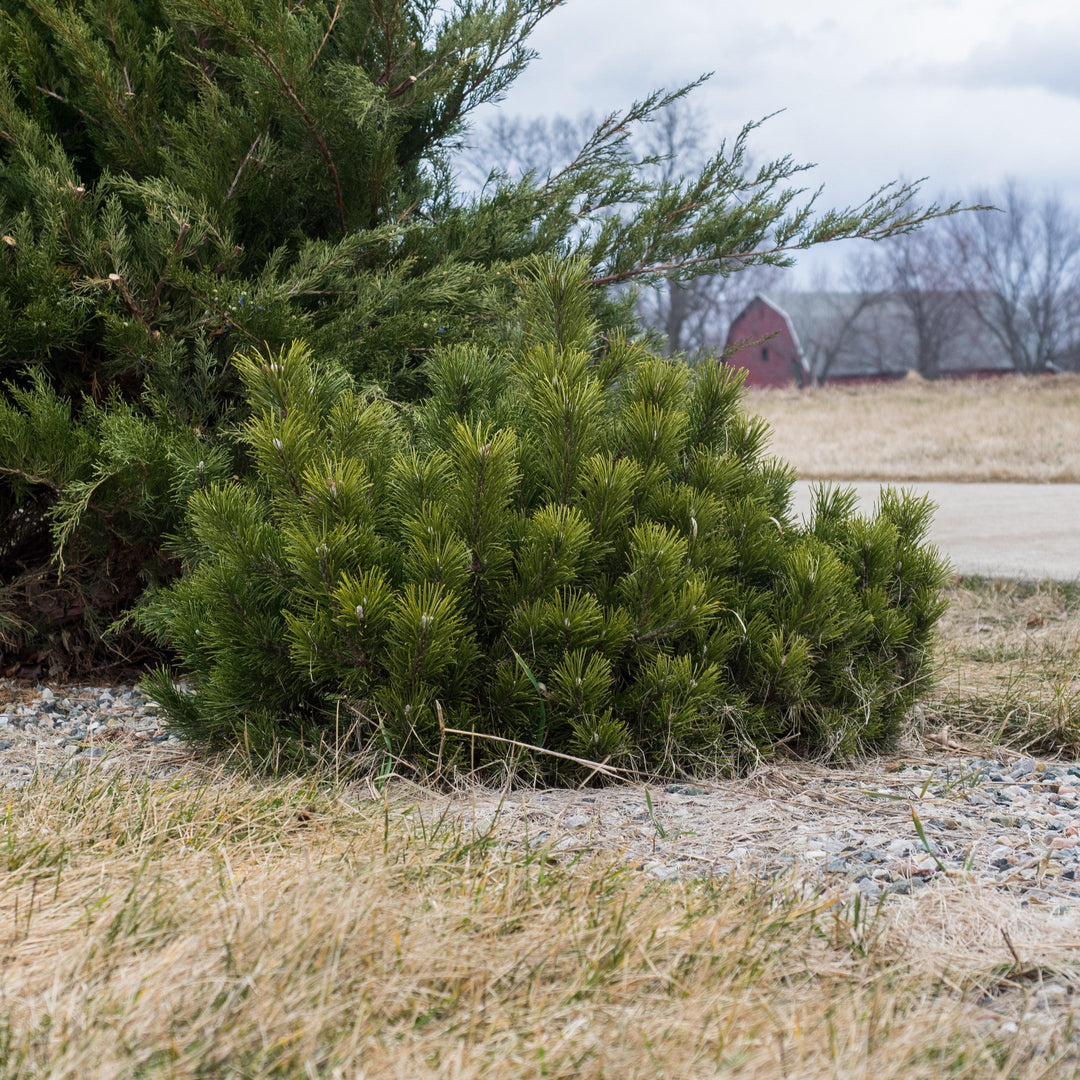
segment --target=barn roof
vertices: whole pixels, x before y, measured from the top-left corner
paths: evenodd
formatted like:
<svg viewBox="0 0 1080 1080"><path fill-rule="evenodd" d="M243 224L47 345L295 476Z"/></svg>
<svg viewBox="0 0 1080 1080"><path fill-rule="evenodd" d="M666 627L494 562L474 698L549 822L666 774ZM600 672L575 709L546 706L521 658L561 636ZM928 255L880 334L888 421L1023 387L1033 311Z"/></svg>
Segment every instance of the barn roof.
<svg viewBox="0 0 1080 1080"><path fill-rule="evenodd" d="M800 341L797 328L794 324L788 311L775 300L764 294L755 294L754 301L769 305L785 323L792 340L798 352L799 361L806 376L812 375L808 356Z"/></svg>

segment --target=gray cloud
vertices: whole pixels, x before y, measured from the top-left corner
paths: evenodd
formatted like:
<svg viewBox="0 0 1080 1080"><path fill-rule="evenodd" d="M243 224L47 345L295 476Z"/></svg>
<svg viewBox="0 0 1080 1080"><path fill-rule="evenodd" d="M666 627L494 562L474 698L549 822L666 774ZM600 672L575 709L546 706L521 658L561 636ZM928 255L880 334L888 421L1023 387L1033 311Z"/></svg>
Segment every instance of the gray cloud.
<svg viewBox="0 0 1080 1080"><path fill-rule="evenodd" d="M1007 40L978 45L965 61L958 64L932 68L928 73L942 81L977 87L1024 87L1039 88L1070 97L1080 98L1080 19L1066 24L1017 27Z"/></svg>
<svg viewBox="0 0 1080 1080"><path fill-rule="evenodd" d="M786 109L754 134L750 151L759 162L790 153L795 160L821 163L803 181L812 187L824 184L823 206L857 203L880 183L898 175L931 176L927 194L973 191L1013 175L1035 190L1054 190L1080 210L1080 182L1075 141L1068 133L1080 129L1080 0L865 0L783 0L725 5L713 0L673 0L660 15L655 0L570 0L542 23L532 44L543 57L526 71L501 108L505 116L578 115L619 109L659 86L673 87L711 69L716 75L692 97L706 110L714 141L734 135L745 121Z"/></svg>

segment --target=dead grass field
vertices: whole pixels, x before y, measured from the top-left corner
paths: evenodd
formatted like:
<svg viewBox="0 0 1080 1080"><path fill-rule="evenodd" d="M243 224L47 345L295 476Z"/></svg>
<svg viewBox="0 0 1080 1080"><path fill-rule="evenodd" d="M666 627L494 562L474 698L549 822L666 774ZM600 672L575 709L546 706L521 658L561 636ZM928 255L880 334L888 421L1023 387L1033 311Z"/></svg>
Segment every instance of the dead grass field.
<svg viewBox="0 0 1080 1080"><path fill-rule="evenodd" d="M206 765L166 782L95 771L7 792L0 829L0 1076L1 1080L231 1077L502 1078L696 1077L1057 1080L1080 1076L1071 1010L1048 1027L1022 1021L1044 978L1080 986L1074 916L1030 907L961 880L874 911L790 880L659 882L620 864L618 851L588 859L537 845L497 843L493 832L461 825L454 803L417 787L231 777ZM1035 731L1042 751L1079 751L1080 597L1075 589L958 583L942 635L942 685L924 720L971 744L1025 745ZM1003 950L1004 930L1023 964Z"/></svg>
<svg viewBox="0 0 1080 1080"><path fill-rule="evenodd" d="M803 479L880 479L946 481L1080 482L1080 374L1038 378L1006 377L986 380L929 382L915 378L892 383L785 390L748 390L747 409L764 417L773 426L772 452L795 465Z"/></svg>
<svg viewBox="0 0 1080 1080"><path fill-rule="evenodd" d="M1071 1030L1022 1027L1003 1037L981 1000L1024 991L1027 975L1002 962L1001 926L1029 957L1068 951L1073 932L1058 919L972 904L959 889L937 891L916 915L901 907L877 916L784 886L731 882L659 885L608 862L557 865L540 852L508 850L416 810L400 795L372 799L340 787L190 777L159 791L116 778L104 783L87 774L64 785L22 790L8 802L1 861L0 1076L114 1080L124 1077L560 1077L861 1077L1060 1078L1077 1074Z"/></svg>

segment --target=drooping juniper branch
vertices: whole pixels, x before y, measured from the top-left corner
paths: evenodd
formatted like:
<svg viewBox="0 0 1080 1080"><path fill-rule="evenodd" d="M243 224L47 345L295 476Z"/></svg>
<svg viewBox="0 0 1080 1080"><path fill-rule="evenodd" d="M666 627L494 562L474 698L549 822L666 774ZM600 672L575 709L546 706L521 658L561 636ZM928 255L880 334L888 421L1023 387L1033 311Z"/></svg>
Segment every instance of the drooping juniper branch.
<svg viewBox="0 0 1080 1080"><path fill-rule="evenodd" d="M77 106L61 95L41 85L36 85L35 89L47 96L56 100L73 109L84 119L94 124L99 128L103 126L99 119Z"/></svg>
<svg viewBox="0 0 1080 1080"><path fill-rule="evenodd" d="M47 478L38 476L17 468L7 467L0 466L0 474L9 475L21 478L30 483L44 486L55 492L59 492L61 487Z"/></svg>
<svg viewBox="0 0 1080 1080"><path fill-rule="evenodd" d="M626 270L589 279L591 285L610 285L650 275L663 274L706 263L743 262L804 250L809 246L803 243L775 245L771 247L740 252L694 256L659 264L645 265L639 264ZM888 225L863 233L843 233L829 239L815 242L821 243L854 238L877 240L886 238L908 229L910 225L904 224L903 229ZM937 215L928 214L926 220ZM909 224L921 223L923 219Z"/></svg>
<svg viewBox="0 0 1080 1080"><path fill-rule="evenodd" d="M317 62L328 40L339 17L341 9L341 0L337 0L335 7L330 19L324 35L310 62L308 69L310 71Z"/></svg>

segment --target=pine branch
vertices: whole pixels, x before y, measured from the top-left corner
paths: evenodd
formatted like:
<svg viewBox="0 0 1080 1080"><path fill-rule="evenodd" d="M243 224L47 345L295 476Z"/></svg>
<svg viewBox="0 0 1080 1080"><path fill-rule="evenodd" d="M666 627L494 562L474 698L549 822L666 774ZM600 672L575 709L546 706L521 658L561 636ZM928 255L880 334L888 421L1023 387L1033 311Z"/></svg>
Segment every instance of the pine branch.
<svg viewBox="0 0 1080 1080"><path fill-rule="evenodd" d="M191 228L190 223L184 222L181 226L173 250L166 263L160 275L150 302L150 312L156 311L165 284L176 258L178 257L183 247L184 242Z"/></svg>
<svg viewBox="0 0 1080 1080"><path fill-rule="evenodd" d="M322 51L330 37L341 11L341 0L337 0L326 30L308 66L309 73L318 61Z"/></svg>
<svg viewBox="0 0 1080 1080"><path fill-rule="evenodd" d="M23 479L30 483L46 487L55 492L59 492L62 490L61 486L52 481L47 478L28 473L23 470L17 468L0 466L0 473Z"/></svg>
<svg viewBox="0 0 1080 1080"><path fill-rule="evenodd" d="M825 243L857 238L878 241L910 231L934 219L957 212L958 207L942 210L932 207L926 211L903 221L888 221L862 229L841 231L835 235L809 239L804 238L795 243L775 245L738 252L694 255L664 263L649 264L641 263L625 270L591 278L589 283L594 286L605 286L633 280L669 274L707 264L714 264L719 267L728 262L747 264L769 260Z"/></svg>
<svg viewBox="0 0 1080 1080"><path fill-rule="evenodd" d="M97 58L87 50L84 37L70 33L70 28L65 26L61 18L44 8L37 7L37 13L50 27L59 36L63 37L79 56L82 62L83 78L87 77L85 73L90 73L89 77L98 92L100 100L106 104L140 155L144 155L144 150L132 121L128 110L112 96ZM51 93L42 88L42 93Z"/></svg>

